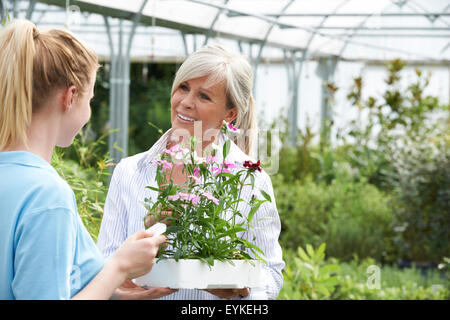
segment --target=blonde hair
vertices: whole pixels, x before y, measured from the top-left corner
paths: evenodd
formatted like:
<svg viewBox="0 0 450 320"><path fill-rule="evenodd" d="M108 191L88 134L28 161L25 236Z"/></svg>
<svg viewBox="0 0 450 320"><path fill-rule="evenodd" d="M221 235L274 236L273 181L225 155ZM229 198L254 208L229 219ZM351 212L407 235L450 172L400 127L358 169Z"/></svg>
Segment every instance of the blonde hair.
<svg viewBox="0 0 450 320"><path fill-rule="evenodd" d="M205 46L192 54L186 59L177 72L172 87L172 94L182 83L191 79L208 76L206 86L208 87L225 80L227 103L227 109L237 108L237 118L233 121L234 125L244 133L243 142L237 144L246 154L250 155L257 131L257 119L254 101L252 96L253 78L253 74L251 66L244 56L234 52L221 45L214 44ZM246 135L249 139L244 139Z"/></svg>
<svg viewBox="0 0 450 320"><path fill-rule="evenodd" d="M27 129L31 123L32 115L54 92L58 88L67 88L74 85L81 94L85 93L92 72L98 70L98 60L96 54L84 45L72 35L66 31L53 29L45 32L40 32L32 22L25 20L12 20L0 32L0 151L15 142L27 143Z"/></svg>

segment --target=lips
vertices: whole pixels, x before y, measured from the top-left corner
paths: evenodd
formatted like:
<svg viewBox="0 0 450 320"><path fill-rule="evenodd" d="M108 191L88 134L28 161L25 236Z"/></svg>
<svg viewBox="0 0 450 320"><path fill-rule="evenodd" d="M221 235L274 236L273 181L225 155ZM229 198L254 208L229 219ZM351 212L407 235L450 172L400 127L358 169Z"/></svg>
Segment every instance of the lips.
<svg viewBox="0 0 450 320"><path fill-rule="evenodd" d="M180 119L186 122L192 122L196 121L196 119L183 115L178 113L177 116Z"/></svg>

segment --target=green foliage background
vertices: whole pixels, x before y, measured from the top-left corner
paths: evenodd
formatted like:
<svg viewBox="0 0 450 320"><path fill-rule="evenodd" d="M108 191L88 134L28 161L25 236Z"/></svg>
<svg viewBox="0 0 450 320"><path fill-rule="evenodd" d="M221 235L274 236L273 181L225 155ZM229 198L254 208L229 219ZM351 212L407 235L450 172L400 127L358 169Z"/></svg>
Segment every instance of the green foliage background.
<svg viewBox="0 0 450 320"><path fill-rule="evenodd" d="M287 144L287 130L280 133L283 147L280 152L279 172L271 177L282 224L280 239L287 265L283 273L285 281L279 299L449 299L450 207L449 118L449 107L436 97L425 94L431 76L416 70L416 79L405 87L400 86L401 72L406 65L401 60L394 60L387 64L386 90L378 96L363 99L364 79L357 77L347 97L349 112L368 112L370 122L364 126L355 121L345 128L339 128L338 147L329 143L330 128L324 133L315 133L309 128L298 132L298 144L292 147ZM53 164L75 191L80 213L91 235L96 239L101 218L108 184L108 166L113 165L107 158L108 80L107 67L99 71L90 125L69 149L56 151ZM133 154L147 150L161 135L155 127L167 130L170 126L170 89L176 65L149 65L149 78L142 76L143 65L133 64L131 72L129 151ZM369 289L367 285L367 268L370 264L381 268L381 289ZM332 94L339 90L337 84L327 84ZM286 119L282 119L272 127L285 128ZM315 135L320 136L320 144L313 144ZM412 266L404 270L404 264Z"/></svg>

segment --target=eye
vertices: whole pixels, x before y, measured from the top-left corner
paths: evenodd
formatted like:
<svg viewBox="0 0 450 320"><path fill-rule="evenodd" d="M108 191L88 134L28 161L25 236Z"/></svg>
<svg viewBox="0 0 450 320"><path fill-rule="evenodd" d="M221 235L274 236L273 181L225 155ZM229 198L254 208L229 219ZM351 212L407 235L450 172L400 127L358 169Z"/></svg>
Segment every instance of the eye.
<svg viewBox="0 0 450 320"><path fill-rule="evenodd" d="M179 87L180 89L184 91L188 91L189 89L187 85L185 84L181 84Z"/></svg>
<svg viewBox="0 0 450 320"><path fill-rule="evenodd" d="M211 101L211 100L208 95L204 93L200 93L200 97L203 99L210 101Z"/></svg>

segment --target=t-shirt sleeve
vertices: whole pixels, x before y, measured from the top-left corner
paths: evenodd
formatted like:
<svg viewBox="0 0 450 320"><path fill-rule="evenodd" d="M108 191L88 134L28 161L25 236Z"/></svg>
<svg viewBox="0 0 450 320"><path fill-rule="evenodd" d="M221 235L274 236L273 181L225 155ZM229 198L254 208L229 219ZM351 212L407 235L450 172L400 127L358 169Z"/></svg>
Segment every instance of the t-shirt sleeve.
<svg viewBox="0 0 450 320"><path fill-rule="evenodd" d="M15 240L14 273L12 284L13 293L16 299L70 299L71 293L71 276L75 251L76 235L76 222L74 213L66 207L57 207L41 211L25 214L18 225Z"/></svg>

